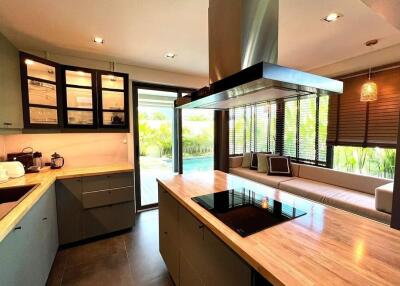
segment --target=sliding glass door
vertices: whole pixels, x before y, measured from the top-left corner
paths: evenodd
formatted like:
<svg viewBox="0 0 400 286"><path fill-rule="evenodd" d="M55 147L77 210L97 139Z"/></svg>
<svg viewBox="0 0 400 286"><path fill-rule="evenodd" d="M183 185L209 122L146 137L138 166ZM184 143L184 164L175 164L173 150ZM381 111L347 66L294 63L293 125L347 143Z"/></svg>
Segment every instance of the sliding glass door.
<svg viewBox="0 0 400 286"><path fill-rule="evenodd" d="M182 111L174 108L174 101L183 94L191 90L181 88L143 83L133 83L134 147L136 204L138 210L156 207L158 204L158 188L156 178L172 174L182 172L182 136L182 122L181 117Z"/></svg>

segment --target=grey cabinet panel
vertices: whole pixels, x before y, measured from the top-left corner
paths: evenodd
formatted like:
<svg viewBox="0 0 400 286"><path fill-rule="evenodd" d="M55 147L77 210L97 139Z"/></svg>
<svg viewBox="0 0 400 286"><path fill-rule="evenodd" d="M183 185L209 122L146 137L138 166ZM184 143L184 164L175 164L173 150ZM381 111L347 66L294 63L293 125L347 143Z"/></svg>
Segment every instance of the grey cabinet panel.
<svg viewBox="0 0 400 286"><path fill-rule="evenodd" d="M97 208L87 209L83 211L82 219L83 229L83 238L87 238L111 232L124 229L131 228L134 224L134 202L125 203L119 204L102 207Z"/></svg>
<svg viewBox="0 0 400 286"><path fill-rule="evenodd" d="M207 264L207 285L214 286L247 285L251 285L251 267L237 255L226 245L209 230L205 228L204 233L204 240L208 255Z"/></svg>
<svg viewBox="0 0 400 286"><path fill-rule="evenodd" d="M22 101L21 90L20 70L18 50L14 47L12 43L1 34L0 35L0 101L0 133L7 133L8 130L11 133L10 129L23 129Z"/></svg>
<svg viewBox="0 0 400 286"><path fill-rule="evenodd" d="M179 209L179 242L180 250L181 254L189 258L190 263L194 272L191 275L203 281L205 281L207 273L206 274L207 268L206 269L207 261L207 250L204 241L204 225L201 223L184 208L180 206ZM182 269L182 264L180 268Z"/></svg>
<svg viewBox="0 0 400 286"><path fill-rule="evenodd" d="M200 276L197 270L188 260L185 253L181 252L179 260L180 260L180 274L179 278L180 286L201 286L206 285Z"/></svg>
<svg viewBox="0 0 400 286"><path fill-rule="evenodd" d="M176 285L179 285L179 236L178 229L179 213L178 215L179 206L177 202L164 190L159 185L159 242L160 252L174 281Z"/></svg>
<svg viewBox="0 0 400 286"><path fill-rule="evenodd" d="M106 175L91 176L82 178L83 186L83 192L89 192L93 191L109 189L114 188L119 188L129 186L133 186L133 173L129 172L124 173L118 173Z"/></svg>
<svg viewBox="0 0 400 286"><path fill-rule="evenodd" d="M134 192L133 187L124 187L122 188L111 189L89 192L84 192L82 195L82 202L83 208L90 208L103 206L120 203L124 202L133 201L134 199Z"/></svg>
<svg viewBox="0 0 400 286"><path fill-rule="evenodd" d="M134 205L134 197L133 176L131 172L128 173L124 172L107 175L89 176L76 179L66 179L57 181L56 187L58 220L59 230L59 238L60 244L65 244L78 241L87 238L107 233L132 227L134 223L135 210Z"/></svg>
<svg viewBox="0 0 400 286"><path fill-rule="evenodd" d="M118 188L128 186L133 186L134 184L133 179L134 177L132 172L128 172L124 173L117 173L109 175L108 179L109 181L109 187L112 188Z"/></svg>
<svg viewBox="0 0 400 286"><path fill-rule="evenodd" d="M55 206L54 187L51 187L25 216L15 228L0 244L0 285L5 285L9 286L18 285L27 285L40 286L45 285L54 258L58 247L56 217ZM54 219L49 218L54 215Z"/></svg>
<svg viewBox="0 0 400 286"><path fill-rule="evenodd" d="M83 192L89 192L108 189L110 188L109 180L109 176L107 175L99 175L97 176L83 177L82 180L82 188Z"/></svg>
<svg viewBox="0 0 400 286"><path fill-rule="evenodd" d="M56 182L56 192L57 206L59 234L59 241L61 245L64 244L74 242L80 240L82 237L82 225L81 227L82 205L81 201L82 193L82 183L81 179L77 179L66 179L60 180Z"/></svg>

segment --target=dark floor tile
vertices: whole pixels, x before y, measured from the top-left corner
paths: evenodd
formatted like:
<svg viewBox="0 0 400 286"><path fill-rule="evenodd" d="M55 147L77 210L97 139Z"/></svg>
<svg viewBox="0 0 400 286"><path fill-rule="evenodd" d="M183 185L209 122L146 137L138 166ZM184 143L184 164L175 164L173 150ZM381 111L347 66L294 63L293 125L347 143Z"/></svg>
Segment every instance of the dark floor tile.
<svg viewBox="0 0 400 286"><path fill-rule="evenodd" d="M126 286L133 285L132 276L126 254L121 252L112 254L106 257L99 258L96 262L86 264L72 267L66 269L64 275L62 282L62 285L77 285L81 286L88 285L116 285L114 286L122 285Z"/></svg>
<svg viewBox="0 0 400 286"><path fill-rule="evenodd" d="M115 236L87 243L59 251L54 264L48 281L48 285L97 285L102 285L167 286L174 286L164 262L159 252L158 237L158 210L153 210L140 213L136 216L136 224L132 230Z"/></svg>
<svg viewBox="0 0 400 286"><path fill-rule="evenodd" d="M54 260L51 271L48 278L46 285L49 286L60 286L61 284L66 264L67 256L65 251L58 251L58 252Z"/></svg>
<svg viewBox="0 0 400 286"><path fill-rule="evenodd" d="M78 265L91 263L95 262L99 259L118 253L125 253L125 245L123 237L119 236L107 238L96 241L91 242L81 245L74 247L69 248L65 250L67 254L66 268L73 267Z"/></svg>

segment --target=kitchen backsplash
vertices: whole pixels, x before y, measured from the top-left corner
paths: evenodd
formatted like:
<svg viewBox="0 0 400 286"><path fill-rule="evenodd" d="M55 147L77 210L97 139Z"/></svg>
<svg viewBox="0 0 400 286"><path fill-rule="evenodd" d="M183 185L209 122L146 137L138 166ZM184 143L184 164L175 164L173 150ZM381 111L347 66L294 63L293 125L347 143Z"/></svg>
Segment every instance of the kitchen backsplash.
<svg viewBox="0 0 400 286"><path fill-rule="evenodd" d="M28 134L8 135L0 136L0 157L3 152L3 157L8 153L19 152L26 147L31 147L36 151L42 152L43 156L43 162L50 161L50 157L55 151L65 158L65 167L81 167L126 162L128 161L128 146L126 143L128 134L112 133L81 133L73 134Z"/></svg>

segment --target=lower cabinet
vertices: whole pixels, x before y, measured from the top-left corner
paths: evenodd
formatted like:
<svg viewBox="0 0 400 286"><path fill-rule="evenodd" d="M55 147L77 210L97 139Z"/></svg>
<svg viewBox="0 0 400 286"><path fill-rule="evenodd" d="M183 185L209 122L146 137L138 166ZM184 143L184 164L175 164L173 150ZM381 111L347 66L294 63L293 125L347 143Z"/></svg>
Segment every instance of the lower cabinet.
<svg viewBox="0 0 400 286"><path fill-rule="evenodd" d="M135 213L134 198L133 175L131 172L125 172L106 175L101 175L78 178L57 180L56 185L58 219L60 243L62 245L88 238L124 229L131 228L134 224Z"/></svg>
<svg viewBox="0 0 400 286"><path fill-rule="evenodd" d="M22 219L16 226L0 244L0 285L4 285L11 286L16 285L20 286L27 285L45 285L54 259L58 248L58 236L55 191L54 184L42 197L36 204Z"/></svg>
<svg viewBox="0 0 400 286"><path fill-rule="evenodd" d="M252 268L200 222L182 206L169 194L159 185L159 206L160 252L173 279L176 285L184 286L201 285L214 285L212 286L236 285L241 286L252 285ZM169 255L178 253L178 260L170 260Z"/></svg>

